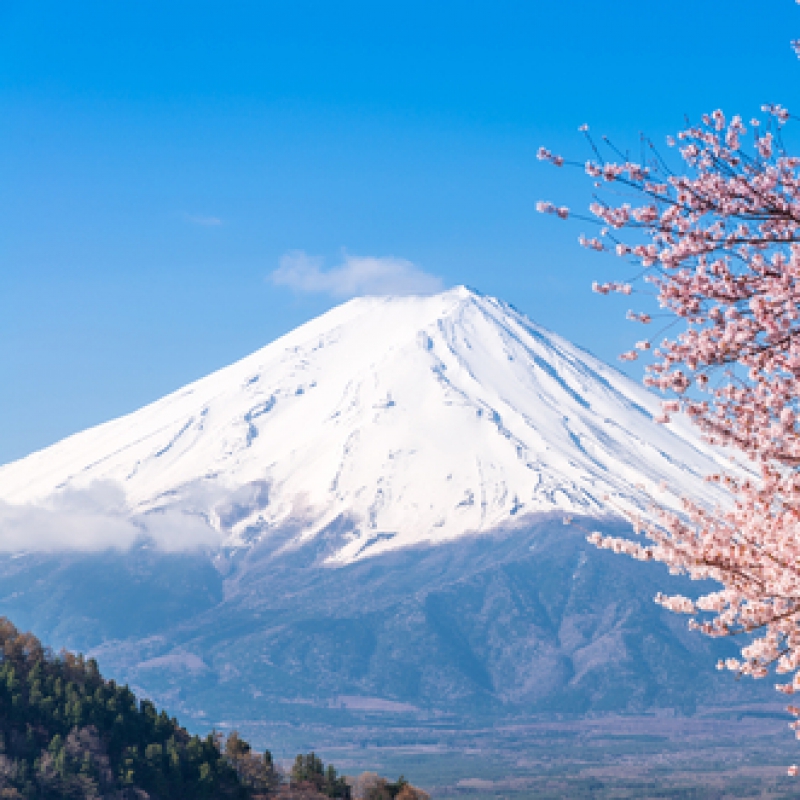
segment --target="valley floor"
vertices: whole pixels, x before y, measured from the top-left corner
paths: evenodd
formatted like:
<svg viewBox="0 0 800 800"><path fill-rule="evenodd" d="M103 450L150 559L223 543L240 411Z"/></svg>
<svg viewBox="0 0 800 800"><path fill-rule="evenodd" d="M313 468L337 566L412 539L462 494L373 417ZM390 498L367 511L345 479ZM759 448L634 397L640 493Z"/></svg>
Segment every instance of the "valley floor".
<svg viewBox="0 0 800 800"><path fill-rule="evenodd" d="M381 774L403 774L430 793L434 800L526 800L530 798L586 798L609 799L687 798L709 800L752 798L775 799L800 797L800 782L785 775L787 766L800 760L800 748L784 725L786 717L777 706L764 714L763 708L687 718L651 716L622 716L570 721L540 721L469 730L371 726L366 719L363 726L346 731L318 726L295 728L255 725L245 731L255 739L263 737L295 751L313 741L319 752L347 774L373 769Z"/></svg>

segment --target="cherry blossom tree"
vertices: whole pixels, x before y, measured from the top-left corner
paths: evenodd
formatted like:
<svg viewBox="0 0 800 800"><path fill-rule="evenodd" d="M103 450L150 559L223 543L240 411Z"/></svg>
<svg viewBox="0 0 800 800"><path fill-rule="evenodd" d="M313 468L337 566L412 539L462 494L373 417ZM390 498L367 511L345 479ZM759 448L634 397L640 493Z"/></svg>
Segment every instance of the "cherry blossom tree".
<svg viewBox="0 0 800 800"><path fill-rule="evenodd" d="M713 580L722 587L697 599L659 594L655 600L667 609L691 615L690 626L714 638L746 634L740 657L720 662L717 667L761 679L773 670L783 677L777 688L788 696L800 692L800 158L788 154L784 142L785 125L792 119L785 108L771 104L747 124L738 115L728 119L719 109L667 141L681 167L674 171L649 140L642 141L646 157L634 162L605 141L598 144L583 126L594 157L581 166L594 182L595 194L589 218L600 229L593 235L579 237L583 247L619 256L638 275L634 280L594 284L595 292L631 294L650 286L662 310L659 315L630 310L628 317L650 329L656 316L667 317L667 331L644 337L622 359L631 360L648 355L645 384L666 393L661 423L680 411L688 415L709 442L726 447L747 469L707 477L726 488L731 502L719 508L705 508L685 498L682 515L654 505L650 513L631 521L643 538L630 540L593 533L587 538L595 545L645 561L657 561L696 580ZM565 219L575 218L568 208L541 201L537 210ZM542 147L538 156L560 168L571 163ZM800 739L800 707L790 706L795 731Z"/></svg>

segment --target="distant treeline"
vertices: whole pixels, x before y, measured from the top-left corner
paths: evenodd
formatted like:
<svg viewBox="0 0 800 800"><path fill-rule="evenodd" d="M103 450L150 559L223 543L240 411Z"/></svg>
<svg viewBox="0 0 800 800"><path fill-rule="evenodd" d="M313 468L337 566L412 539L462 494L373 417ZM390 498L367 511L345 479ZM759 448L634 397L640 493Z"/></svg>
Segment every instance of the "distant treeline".
<svg viewBox="0 0 800 800"><path fill-rule="evenodd" d="M288 786L269 753L257 754L235 731L229 735L192 736L163 710L159 712L150 700L138 700L131 690L101 676L96 661L64 652L56 655L31 634L19 632L8 620L0 616L0 799L44 800L107 798L114 800L222 800L229 797L246 800L284 794L351 799L351 784L313 754L298 757L290 773ZM401 779L393 784L377 777L356 783L359 796L369 800L417 800L424 795Z"/></svg>

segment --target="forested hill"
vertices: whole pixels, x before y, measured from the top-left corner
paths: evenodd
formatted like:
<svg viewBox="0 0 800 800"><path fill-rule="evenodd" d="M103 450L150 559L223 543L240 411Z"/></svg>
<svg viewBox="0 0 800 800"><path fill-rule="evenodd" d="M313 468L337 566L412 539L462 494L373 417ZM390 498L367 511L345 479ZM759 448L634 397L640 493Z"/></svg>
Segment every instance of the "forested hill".
<svg viewBox="0 0 800 800"><path fill-rule="evenodd" d="M67 653L55 655L30 634L22 634L7 619L0 617L0 798L92 798L186 800L257 797L273 783L274 774L269 753L260 758L250 753L250 747L236 737L227 754L212 734L204 739L189 734L178 722L146 700L139 701L128 688L102 678L95 661Z"/></svg>
<svg viewBox="0 0 800 800"><path fill-rule="evenodd" d="M270 751L258 755L234 730L227 738L210 733L205 739L191 735L163 710L159 712L150 700L138 700L128 687L103 678L95 661L65 652L56 655L30 633L21 633L6 617L0 617L0 800L223 800L230 798L245 800L293 800L352 800L429 800L428 795L401 778L393 784L371 772L348 780L314 754L298 755L285 784L283 774L274 767Z"/></svg>

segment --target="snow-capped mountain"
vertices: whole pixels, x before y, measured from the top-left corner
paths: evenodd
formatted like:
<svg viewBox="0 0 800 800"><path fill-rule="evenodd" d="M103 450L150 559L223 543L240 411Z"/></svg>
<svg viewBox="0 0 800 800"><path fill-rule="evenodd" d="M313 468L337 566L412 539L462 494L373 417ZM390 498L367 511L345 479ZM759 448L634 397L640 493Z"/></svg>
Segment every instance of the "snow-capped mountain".
<svg viewBox="0 0 800 800"><path fill-rule="evenodd" d="M493 530L550 510L603 516L622 506L644 507L649 493L675 506L681 493L713 501L713 490L700 479L721 466L720 456L684 424L659 425L652 420L661 408L656 397L595 357L535 324L503 302L461 287L430 297L358 298L331 310L240 361L128 415L83 432L0 469L0 500L15 506L46 505L65 492L112 484L123 491L125 513L145 522L161 512L180 512L215 528L225 546L240 546L291 527L300 541L337 528L337 537L328 562L344 563L420 542L442 542L470 533Z"/></svg>
<svg viewBox="0 0 800 800"><path fill-rule="evenodd" d="M288 754L318 748L310 724L331 726L333 741L363 749L367 726L393 726L405 719L417 741L441 741L443 723L489 731L532 715L708 709L753 702L753 688L709 668L737 652L730 641L708 640L687 630L686 621L651 602L655 591L691 593L690 581L592 547L580 526L563 526L562 512L589 515L599 531L619 535L630 528L615 515L621 505L644 506L652 492L663 504L685 494L714 502L713 487L700 478L726 464L687 427L655 424L659 399L576 346L535 325L505 303L459 288L433 297L367 298L347 302L248 357L125 417L86 431L0 470L0 613L52 643L95 655L108 674L193 720L198 731L234 725L260 743ZM138 540L144 529L160 546Z"/></svg>

